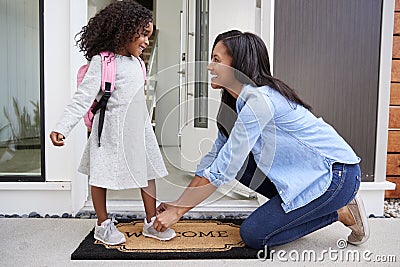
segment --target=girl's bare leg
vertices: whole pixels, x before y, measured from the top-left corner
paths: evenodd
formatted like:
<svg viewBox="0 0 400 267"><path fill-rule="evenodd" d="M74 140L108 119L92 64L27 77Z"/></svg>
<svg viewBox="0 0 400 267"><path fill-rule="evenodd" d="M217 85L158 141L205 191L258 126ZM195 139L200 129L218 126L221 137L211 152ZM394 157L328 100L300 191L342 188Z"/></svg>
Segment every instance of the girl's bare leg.
<svg viewBox="0 0 400 267"><path fill-rule="evenodd" d="M148 186L144 188L141 188L141 193L146 215L146 218L147 222L150 222L151 218L155 216L156 214L156 187L155 180L149 180L148 182Z"/></svg>
<svg viewBox="0 0 400 267"><path fill-rule="evenodd" d="M97 220L97 225L101 226L101 223L108 219L106 204L106 195L107 189L93 186L91 186L91 193L93 205L98 219Z"/></svg>

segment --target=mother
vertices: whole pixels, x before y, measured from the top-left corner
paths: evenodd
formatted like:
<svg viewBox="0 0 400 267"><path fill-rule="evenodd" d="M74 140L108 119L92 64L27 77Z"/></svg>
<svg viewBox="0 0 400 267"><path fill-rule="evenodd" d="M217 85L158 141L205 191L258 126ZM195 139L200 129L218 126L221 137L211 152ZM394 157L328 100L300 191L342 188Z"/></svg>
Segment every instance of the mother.
<svg viewBox="0 0 400 267"><path fill-rule="evenodd" d="M271 76L267 49L261 38L251 33L243 33L239 31L230 31L220 34L215 40L212 52L212 60L208 67L212 76L211 81L212 88L223 90L220 111L218 115L218 136L211 151L203 158L197 169L195 177L177 200L169 203L161 203L157 209L158 213L154 226L158 231L166 229L179 220L181 216L211 195L217 187L238 177L240 182L268 198L267 202L255 210L241 225L240 232L243 241L250 247L257 249L285 244L338 221L352 229L347 241L356 245L364 243L369 237L368 223L362 202L357 194L360 184L361 171L359 165L360 159L340 135L328 124L310 112L310 106L301 100L294 90L280 80ZM227 107L233 108L234 116L227 114ZM228 123L233 119L233 126Z"/></svg>

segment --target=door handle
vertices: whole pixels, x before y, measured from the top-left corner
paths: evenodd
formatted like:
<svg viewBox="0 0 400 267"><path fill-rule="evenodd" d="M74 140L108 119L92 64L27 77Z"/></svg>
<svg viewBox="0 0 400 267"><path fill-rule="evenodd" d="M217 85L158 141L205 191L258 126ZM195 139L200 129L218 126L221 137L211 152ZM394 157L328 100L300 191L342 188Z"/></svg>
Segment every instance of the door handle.
<svg viewBox="0 0 400 267"><path fill-rule="evenodd" d="M178 106L179 104L178 113L178 127L179 147L181 144L180 138L182 134L183 122L183 113L182 106L183 100L182 96L183 84L183 80L185 77L186 72L183 68L183 64L184 64L182 56L184 53L184 44L183 46L184 38L184 27L183 23L185 22L184 18L184 14L183 11L180 11L180 55L181 55L179 59L179 71L177 72L179 75L178 100Z"/></svg>

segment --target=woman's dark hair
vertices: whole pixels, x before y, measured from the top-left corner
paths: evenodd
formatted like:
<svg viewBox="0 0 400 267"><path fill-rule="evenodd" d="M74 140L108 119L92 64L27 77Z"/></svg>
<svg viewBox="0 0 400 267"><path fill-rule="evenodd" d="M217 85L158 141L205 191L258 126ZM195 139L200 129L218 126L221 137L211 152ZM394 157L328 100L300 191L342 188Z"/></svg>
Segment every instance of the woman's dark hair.
<svg viewBox="0 0 400 267"><path fill-rule="evenodd" d="M76 40L76 44L84 54L85 58L90 61L92 57L98 54L102 51L109 51L116 53L127 44L128 44L136 33L138 38L145 27L147 27L152 20L152 12L133 0L124 0L122 1L115 1L101 10L92 18L89 21L75 37L75 38L80 37Z"/></svg>
<svg viewBox="0 0 400 267"><path fill-rule="evenodd" d="M236 99L225 89L223 89L221 95L221 102L217 116L217 127L225 136L229 136L230 131L233 127L234 122L236 119ZM227 38L235 36L242 34L242 32L238 30L231 30L226 32L219 34L214 41L212 48L212 52L213 51L218 42ZM234 118L226 118L226 116L231 116Z"/></svg>
<svg viewBox="0 0 400 267"><path fill-rule="evenodd" d="M247 32L243 33L239 32L240 33L223 38L219 38L218 42L222 41L226 48L228 53L232 58L232 63L231 67L235 69L235 77L244 84L249 84L260 87L266 85L277 91L288 100L294 103L301 105L307 109L311 110L311 106L302 100L300 98L294 90L282 81L272 76L270 70L270 65L268 51L262 39L258 36L252 33ZM236 102L233 103L229 97L224 95L230 95L225 89L221 98L221 105L225 104L234 109L236 109ZM227 136L225 131L221 129L219 124L218 128ZM217 121L220 121L220 116L217 116ZM216 44L215 42L213 48L214 48Z"/></svg>

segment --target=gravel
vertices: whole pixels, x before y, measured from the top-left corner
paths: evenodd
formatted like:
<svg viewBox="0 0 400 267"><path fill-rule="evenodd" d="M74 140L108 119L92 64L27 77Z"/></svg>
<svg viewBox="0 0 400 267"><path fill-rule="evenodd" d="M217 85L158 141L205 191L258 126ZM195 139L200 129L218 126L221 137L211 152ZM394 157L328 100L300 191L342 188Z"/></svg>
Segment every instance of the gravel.
<svg viewBox="0 0 400 267"><path fill-rule="evenodd" d="M69 218L74 219L96 219L97 217L94 211L81 211L73 215L68 213L64 213L61 215L54 215L46 214L42 215L34 211L28 214L24 214L20 215L16 214L0 214L0 218ZM249 213L234 213L230 214L212 213L192 212L181 217L184 219L244 219L248 217ZM108 216L109 218L113 217L117 220L125 220L144 219L144 213L137 214L133 214L128 212L123 212L119 213L109 213Z"/></svg>
<svg viewBox="0 0 400 267"><path fill-rule="evenodd" d="M94 211L80 211L74 215L69 213L64 213L59 215L55 214L55 215L46 214L42 215L37 212L33 211L28 214L0 214L0 218L64 218L87 219L93 219L97 218L97 217ZM217 213L190 213L183 216L183 219L244 219L248 217L249 213L241 213L225 214ZM370 217L385 218L400 218L400 199L385 199L384 204L384 216L375 216L371 215ZM110 213L108 217L115 217L115 219L125 220L142 219L144 218L144 213L138 214L134 214L127 212L123 212L119 213Z"/></svg>
<svg viewBox="0 0 400 267"><path fill-rule="evenodd" d="M400 218L400 199L385 199L384 204L384 217L387 218Z"/></svg>

